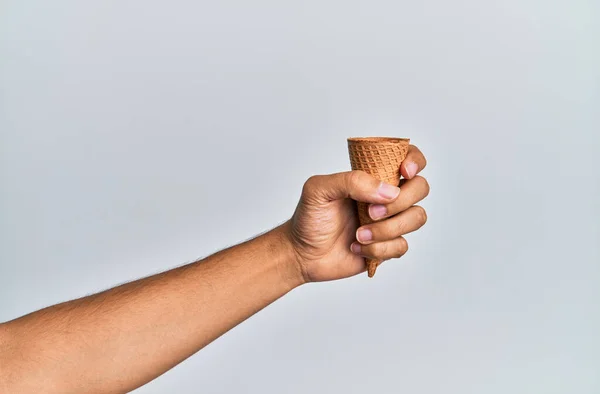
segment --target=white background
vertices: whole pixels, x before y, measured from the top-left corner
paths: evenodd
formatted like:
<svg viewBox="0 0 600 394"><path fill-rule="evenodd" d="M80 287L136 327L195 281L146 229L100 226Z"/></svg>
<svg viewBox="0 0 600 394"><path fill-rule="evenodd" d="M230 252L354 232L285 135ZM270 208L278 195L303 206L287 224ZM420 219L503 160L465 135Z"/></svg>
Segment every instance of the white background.
<svg viewBox="0 0 600 394"><path fill-rule="evenodd" d="M429 215L428 225L408 238L411 250L404 258L387 262L372 281L365 276L297 289L138 392L143 393L525 393L600 393L600 160L600 5L596 0L408 1L53 1L6 0L0 9L0 321L191 261L262 232L291 217L303 183L310 175L349 170L345 137L368 135L411 137L429 158L430 196L424 203Z"/></svg>

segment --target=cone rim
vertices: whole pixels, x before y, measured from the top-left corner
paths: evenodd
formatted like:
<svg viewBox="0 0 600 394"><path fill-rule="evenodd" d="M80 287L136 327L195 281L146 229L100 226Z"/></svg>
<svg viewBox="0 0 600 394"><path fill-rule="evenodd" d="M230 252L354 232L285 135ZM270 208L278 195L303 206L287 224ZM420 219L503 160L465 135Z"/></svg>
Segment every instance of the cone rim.
<svg viewBox="0 0 600 394"><path fill-rule="evenodd" d="M401 144L406 143L407 145L410 141L410 138L388 137L351 137L346 140L350 143L361 143L365 144L372 143L396 143Z"/></svg>

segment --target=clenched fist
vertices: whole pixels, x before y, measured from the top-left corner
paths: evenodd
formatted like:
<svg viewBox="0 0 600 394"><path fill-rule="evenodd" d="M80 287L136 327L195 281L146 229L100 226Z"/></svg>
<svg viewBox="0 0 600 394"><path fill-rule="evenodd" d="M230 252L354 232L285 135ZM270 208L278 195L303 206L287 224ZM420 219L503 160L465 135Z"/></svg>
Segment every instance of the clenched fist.
<svg viewBox="0 0 600 394"><path fill-rule="evenodd" d="M289 239L304 282L335 280L355 275L366 270L365 257L383 260L402 256L409 249L404 235L418 229L425 224L427 218L425 210L415 204L424 199L429 193L429 185L425 178L416 175L426 166L426 159L418 148L411 145L407 157L401 165L401 173L404 178L399 187L386 184L361 171L352 171L328 175L313 176L305 183L299 203L293 216L286 227L286 234ZM359 227L359 223L354 200L369 203L369 215L377 222Z"/></svg>

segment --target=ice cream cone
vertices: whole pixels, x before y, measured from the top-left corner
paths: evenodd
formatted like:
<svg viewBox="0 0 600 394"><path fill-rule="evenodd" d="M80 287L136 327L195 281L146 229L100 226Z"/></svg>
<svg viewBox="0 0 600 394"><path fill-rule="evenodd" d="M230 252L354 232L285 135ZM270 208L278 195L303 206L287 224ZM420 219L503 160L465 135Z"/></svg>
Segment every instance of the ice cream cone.
<svg viewBox="0 0 600 394"><path fill-rule="evenodd" d="M386 183L398 186L400 179L400 166L407 154L410 140L406 138L372 137L359 137L355 138L348 138L348 146L350 159L352 170L361 170ZM367 224L375 222L369 216L367 203L357 202L358 215L361 226ZM366 259L368 276L373 277L378 265L382 261L370 259Z"/></svg>

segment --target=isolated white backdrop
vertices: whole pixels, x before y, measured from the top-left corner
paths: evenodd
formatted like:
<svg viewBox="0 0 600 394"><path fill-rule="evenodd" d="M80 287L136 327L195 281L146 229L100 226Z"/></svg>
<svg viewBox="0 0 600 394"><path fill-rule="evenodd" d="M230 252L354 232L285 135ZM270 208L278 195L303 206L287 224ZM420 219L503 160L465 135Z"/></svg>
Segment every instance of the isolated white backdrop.
<svg viewBox="0 0 600 394"><path fill-rule="evenodd" d="M4 0L0 13L0 321L194 260L271 228L291 216L304 180L312 175L349 169L345 138L350 136L379 135L410 137L427 155L431 195L423 204L429 211L429 224L408 238L411 249L403 259L387 262L372 281L363 276L333 283L308 285L286 296L137 393L331 393L600 393L600 246L600 163L596 156L600 148L600 7L597 1L474 0L378 1L52 1Z"/></svg>

